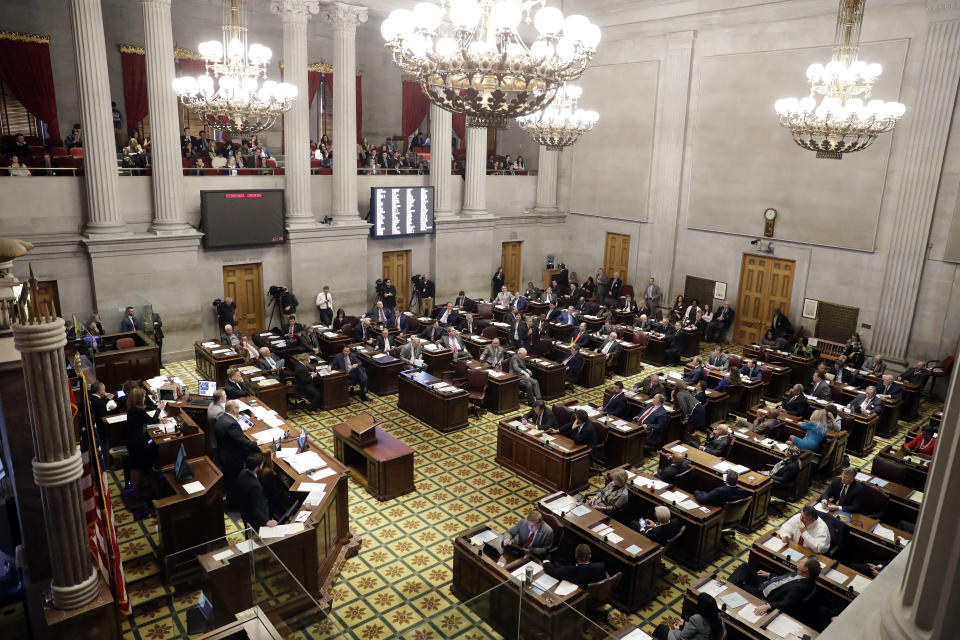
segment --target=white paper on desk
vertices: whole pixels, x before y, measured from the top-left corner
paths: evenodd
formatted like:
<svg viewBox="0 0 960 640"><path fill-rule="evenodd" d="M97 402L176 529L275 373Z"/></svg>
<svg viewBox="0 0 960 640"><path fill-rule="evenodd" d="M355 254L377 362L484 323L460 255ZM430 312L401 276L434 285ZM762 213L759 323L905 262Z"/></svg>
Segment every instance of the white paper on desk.
<svg viewBox="0 0 960 640"><path fill-rule="evenodd" d="M893 542L895 538L894 532L890 529L883 526L883 525L879 523L873 528L872 532L878 536Z"/></svg>
<svg viewBox="0 0 960 640"><path fill-rule="evenodd" d="M659 494L662 499L670 502L674 502L681 503L686 500L687 500L688 496L684 493L679 491L667 491Z"/></svg>
<svg viewBox="0 0 960 640"><path fill-rule="evenodd" d="M109 424L117 424L115 423L126 421L127 418L125 413L121 413L123 414L118 414L105 417L104 421Z"/></svg>
<svg viewBox="0 0 960 640"><path fill-rule="evenodd" d="M231 351L231 349L227 348L223 348L225 349L219 349L211 351L211 353L217 355L227 353Z"/></svg>
<svg viewBox="0 0 960 640"><path fill-rule="evenodd" d="M680 373L675 371L671 371L666 375L671 378L679 380L682 377Z"/></svg>
<svg viewBox="0 0 960 640"><path fill-rule="evenodd" d="M881 478L873 477L868 481L872 484L882 487L886 486L890 482Z"/></svg>
<svg viewBox="0 0 960 640"><path fill-rule="evenodd" d="M532 560L518 568L513 571L512 575L522 581L525 576L525 571L528 566L532 567L534 574L538 573L542 569L541 565L537 562Z"/></svg>
<svg viewBox="0 0 960 640"><path fill-rule="evenodd" d="M555 592L557 595L562 597L570 594L574 592L578 589L577 585L571 582L565 580L561 580L556 587Z"/></svg>
<svg viewBox="0 0 960 640"><path fill-rule="evenodd" d="M829 511L821 504L823 503L818 501L818 502L814 504L814 509L820 512L824 513L828 513Z"/></svg>
<svg viewBox="0 0 960 640"><path fill-rule="evenodd" d="M782 555L791 562L796 563L805 557L804 553L792 548L788 548L783 551Z"/></svg>
<svg viewBox="0 0 960 640"><path fill-rule="evenodd" d="M215 561L222 561L234 555L234 551L230 549L226 550L212 555L212 559Z"/></svg>
<svg viewBox="0 0 960 640"><path fill-rule="evenodd" d="M734 465L733 464L732 469L741 475L750 471L749 467L748 467L741 465Z"/></svg>
<svg viewBox="0 0 960 640"><path fill-rule="evenodd" d="M545 573L544 573L535 580L533 584L543 590L546 591L550 589L559 583L559 580Z"/></svg>
<svg viewBox="0 0 960 640"><path fill-rule="evenodd" d="M735 465L725 460L720 460L712 465L713 468L721 472L725 472L733 468Z"/></svg>
<svg viewBox="0 0 960 640"><path fill-rule="evenodd" d="M258 433L255 436L257 443L261 445L276 441L277 440L283 438L285 430L274 427Z"/></svg>
<svg viewBox="0 0 960 640"><path fill-rule="evenodd" d="M729 609L735 609L749 603L739 592L733 591L720 598L721 601L726 604Z"/></svg>
<svg viewBox="0 0 960 640"><path fill-rule="evenodd" d="M623 539L623 537L615 533L610 532L606 536L606 541L611 544L615 545L620 543Z"/></svg>
<svg viewBox="0 0 960 640"><path fill-rule="evenodd" d="M789 445L785 443L781 443L777 442L773 446L782 452L787 450Z"/></svg>
<svg viewBox="0 0 960 640"><path fill-rule="evenodd" d="M571 514L578 517L583 516L588 514L592 511L588 506L584 505L580 505L570 511Z"/></svg>
<svg viewBox="0 0 960 640"><path fill-rule="evenodd" d="M241 400L237 400L238 406L239 411L243 412L244 411L252 411L251 407Z"/></svg>
<svg viewBox="0 0 960 640"><path fill-rule="evenodd" d="M766 629L780 637L784 638L791 634L799 638L803 635L803 627L794 620L785 614L781 613L772 621L766 625Z"/></svg>
<svg viewBox="0 0 960 640"><path fill-rule="evenodd" d="M922 502L923 496L923 491L913 490L908 494L907 498L912 501L918 503Z"/></svg>
<svg viewBox="0 0 960 640"><path fill-rule="evenodd" d="M558 515L561 515L573 508L576 504L576 500L571 496L565 496L549 503L543 503L549 510Z"/></svg>
<svg viewBox="0 0 960 640"><path fill-rule="evenodd" d="M611 425L615 428L622 432L627 432L632 431L634 427L628 423L622 422L618 422Z"/></svg>
<svg viewBox="0 0 960 640"><path fill-rule="evenodd" d="M711 510L710 507L704 506L699 507L699 509L705 513L710 513Z"/></svg>
<svg viewBox="0 0 960 640"><path fill-rule="evenodd" d="M279 381L275 379L269 378L271 379L266 379L259 382L258 384L261 386L269 386L278 385Z"/></svg>
<svg viewBox="0 0 960 640"><path fill-rule="evenodd" d="M676 453L683 453L687 451L688 450L686 446L680 445L679 444L671 447L670 446L670 451L672 451Z"/></svg>
<svg viewBox="0 0 960 640"><path fill-rule="evenodd" d="M269 414L261 418L265 423L272 428L278 428L283 426L286 424L284 419L275 414ZM284 429L279 429L282 431Z"/></svg>
<svg viewBox="0 0 960 640"><path fill-rule="evenodd" d="M195 481L181 486L187 494L191 494L196 493L203 490L204 486L202 482L198 481Z"/></svg>
<svg viewBox="0 0 960 640"><path fill-rule="evenodd" d="M839 584L843 584L849 577L848 575L842 572L835 569L831 569L824 574L826 578Z"/></svg>
<svg viewBox="0 0 960 640"><path fill-rule="evenodd" d="M306 474L315 470L326 466L326 462L314 451L307 451L290 457L287 461L294 469L297 473ZM306 491L310 489L302 489Z"/></svg>
<svg viewBox="0 0 960 640"><path fill-rule="evenodd" d="M626 548L626 552L632 555L636 555L640 553L643 549L639 546L634 544Z"/></svg>
<svg viewBox="0 0 960 640"><path fill-rule="evenodd" d="M621 640L652 640L651 636L650 636L641 629L634 629L629 633L621 638Z"/></svg>
<svg viewBox="0 0 960 640"><path fill-rule="evenodd" d="M295 518L295 523L304 523L309 517L312 511L307 510L299 512Z"/></svg>
<svg viewBox="0 0 960 640"><path fill-rule="evenodd" d="M276 458L282 459L290 457L296 455L297 449L296 447L289 447L287 448L281 448L276 451Z"/></svg>
<svg viewBox="0 0 960 640"><path fill-rule="evenodd" d="M301 482L295 491L304 492L325 492L327 486L324 484L305 482Z"/></svg>
<svg viewBox="0 0 960 640"><path fill-rule="evenodd" d="M872 580L862 575L858 575L853 578L850 585L857 593L861 593L864 588L870 584Z"/></svg>
<svg viewBox="0 0 960 640"><path fill-rule="evenodd" d="M267 378L264 376L256 376L251 378L252 383L253 382L259 382L264 380Z"/></svg>
<svg viewBox="0 0 960 640"><path fill-rule="evenodd" d="M770 538L762 544L763 547L775 553L779 553L779 552L787 543L781 539L775 536Z"/></svg>
<svg viewBox="0 0 960 640"><path fill-rule="evenodd" d="M862 482L867 481L871 478L871 476L867 474L861 472L857 472L856 475L855 479Z"/></svg>
<svg viewBox="0 0 960 640"><path fill-rule="evenodd" d="M657 491L667 486L668 483L661 481L662 480L651 479L641 476L636 476L633 480L634 484L639 487L650 487L651 483L653 486L653 490Z"/></svg>
<svg viewBox="0 0 960 640"><path fill-rule="evenodd" d="M488 375L494 377L494 378L498 378L502 377L506 375L506 373L499 371L498 371L491 369L487 369L487 371Z"/></svg>
<svg viewBox="0 0 960 640"><path fill-rule="evenodd" d="M323 333L324 336L328 338L336 338L340 336L337 332L327 331Z"/></svg>
<svg viewBox="0 0 960 640"><path fill-rule="evenodd" d="M699 508L699 504L693 500L687 500L679 504L679 506L687 510L691 510Z"/></svg>
<svg viewBox="0 0 960 640"><path fill-rule="evenodd" d="M424 349L428 351L436 351L438 348L435 344L429 343L423 345L423 349Z"/></svg>
<svg viewBox="0 0 960 640"><path fill-rule="evenodd" d="M331 468L327 467L316 471L308 475L312 481L317 481L335 474L336 472Z"/></svg>
<svg viewBox="0 0 960 640"><path fill-rule="evenodd" d="M716 598L727 589L726 584L718 582L717 580L710 580L699 588L699 592L708 594Z"/></svg>
<svg viewBox="0 0 960 640"><path fill-rule="evenodd" d="M500 536L492 529L488 529L470 538L470 543L475 546L478 546L490 541L494 540Z"/></svg>
<svg viewBox="0 0 960 640"><path fill-rule="evenodd" d="M238 368L241 373L246 375L255 373L260 371L259 367L250 365Z"/></svg>
<svg viewBox="0 0 960 640"><path fill-rule="evenodd" d="M304 530L304 525L301 523L293 523L291 524L279 525L272 527L263 526L260 528L259 535L261 539L278 538L298 533Z"/></svg>
<svg viewBox="0 0 960 640"><path fill-rule="evenodd" d="M260 547L253 539L240 542L235 545L238 551L242 553L246 553Z"/></svg>
<svg viewBox="0 0 960 640"><path fill-rule="evenodd" d="M304 502L305 506L317 506L321 503L325 496L325 491L310 491L308 495Z"/></svg>
<svg viewBox="0 0 960 640"><path fill-rule="evenodd" d="M208 341L210 342L204 342L200 344L205 347L216 347L220 345L217 342L213 341Z"/></svg>
<svg viewBox="0 0 960 640"><path fill-rule="evenodd" d="M372 356L372 358L377 359L379 359L384 358L389 356L389 354L385 353L377 353Z"/></svg>
<svg viewBox="0 0 960 640"><path fill-rule="evenodd" d="M756 615L753 610L757 607L749 602L736 612L738 616L750 623L755 623L767 613Z"/></svg>

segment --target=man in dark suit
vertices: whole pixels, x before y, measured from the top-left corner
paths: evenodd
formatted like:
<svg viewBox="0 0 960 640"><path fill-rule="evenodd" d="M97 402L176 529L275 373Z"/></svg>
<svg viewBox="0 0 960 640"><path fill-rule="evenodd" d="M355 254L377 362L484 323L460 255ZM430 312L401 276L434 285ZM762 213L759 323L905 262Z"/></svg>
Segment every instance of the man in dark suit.
<svg viewBox="0 0 960 640"><path fill-rule="evenodd" d="M455 326L457 323L459 318L459 314L454 308L452 303L448 302L445 307L440 313L437 319L442 327Z"/></svg>
<svg viewBox="0 0 960 640"><path fill-rule="evenodd" d="M566 310L561 313L559 323L572 326L577 324L577 320L575 311L573 306L571 304Z"/></svg>
<svg viewBox="0 0 960 640"><path fill-rule="evenodd" d="M882 356L878 355L875 355L872 360L865 368L875 375L883 375L886 370L886 364L883 360Z"/></svg>
<svg viewBox="0 0 960 640"><path fill-rule="evenodd" d="M262 370L270 374L279 376L284 369L285 361L281 358L277 358L273 355L268 347L265 346L260 349L260 357L257 361L257 366Z"/></svg>
<svg viewBox="0 0 960 640"><path fill-rule="evenodd" d="M214 430L217 441L217 450L223 474L225 489L228 505L235 509L238 505L232 501L237 496L233 489L238 475L243 466L248 455L259 451L257 444L245 436L238 421L239 415L239 401L233 399L227 401L224 412L217 419L214 425Z"/></svg>
<svg viewBox="0 0 960 640"><path fill-rule="evenodd" d="M525 519L521 520L503 535L503 544L521 548L536 556L546 555L553 548L554 534L552 528L542 519L542 515L535 509L530 511Z"/></svg>
<svg viewBox="0 0 960 640"><path fill-rule="evenodd" d="M89 395L93 416L97 425L100 439L103 440L107 433L105 418L112 410L111 403L115 409L116 404L105 390L105 385L100 382L93 382L90 386Z"/></svg>
<svg viewBox="0 0 960 640"><path fill-rule="evenodd" d="M373 309L369 312L368 317L376 324L388 326L392 324L394 308L390 307L386 307L383 301L378 301Z"/></svg>
<svg viewBox="0 0 960 640"><path fill-rule="evenodd" d="M442 331L437 320L434 320L432 324L424 328L420 335L420 337L424 340L432 342L438 341L442 336Z"/></svg>
<svg viewBox="0 0 960 640"><path fill-rule="evenodd" d="M619 381L613 382L613 393L602 408L605 413L623 419L629 419L630 409L623 391L623 384Z"/></svg>
<svg viewBox="0 0 960 640"><path fill-rule="evenodd" d="M128 306L125 311L125 315L121 321L120 332L130 332L139 330L141 327L140 322L136 317L134 308Z"/></svg>
<svg viewBox="0 0 960 640"><path fill-rule="evenodd" d="M597 445L596 440L596 434L593 425L584 409L577 409L568 423L553 432L570 438L577 445L583 445L588 446L592 454Z"/></svg>
<svg viewBox="0 0 960 640"><path fill-rule="evenodd" d="M810 394L816 398L828 401L830 401L832 396L830 384L824 379L819 371L814 371L812 379Z"/></svg>
<svg viewBox="0 0 960 640"><path fill-rule="evenodd" d="M837 358L834 364L834 368L832 372L834 376L834 382L849 385L854 384L855 378L854 372L853 372L846 368L846 361L843 355Z"/></svg>
<svg viewBox="0 0 960 640"><path fill-rule="evenodd" d="M842 472L841 476L833 479L828 487L819 498L822 506L829 511L842 511L848 513L860 513L862 509L865 493L863 484L856 480L856 469L852 467L847 467Z"/></svg>
<svg viewBox="0 0 960 640"><path fill-rule="evenodd" d="M761 379L763 374L762 368L753 360L747 359L739 370L740 376L747 376L750 381L756 381Z"/></svg>
<svg viewBox="0 0 960 640"><path fill-rule="evenodd" d="M322 392L314 382L317 374L301 362L294 360L294 385L296 392L305 398L310 402L310 409L308 413L317 415L322 407Z"/></svg>
<svg viewBox="0 0 960 640"><path fill-rule="evenodd" d="M729 301L724 301L723 305L714 315L713 319L708 326L705 337L706 341L720 342L725 336L728 329L732 324L735 314L734 310L730 308Z"/></svg>
<svg viewBox="0 0 960 640"><path fill-rule="evenodd" d="M560 312L557 308L555 303L550 303L548 308L544 315L544 321L549 323L550 322L558 322L560 317Z"/></svg>
<svg viewBox="0 0 960 640"><path fill-rule="evenodd" d="M399 346L390 334L389 329L383 328L377 339L376 349L381 352L388 353L395 347Z"/></svg>
<svg viewBox="0 0 960 640"><path fill-rule="evenodd" d="M578 329L571 336L571 345L575 345L582 348L589 344L589 335L586 323L581 323Z"/></svg>
<svg viewBox="0 0 960 640"><path fill-rule="evenodd" d="M227 371L227 379L224 388L228 399L234 399L251 395L249 389L243 380L242 375L238 368L234 367L230 367Z"/></svg>
<svg viewBox="0 0 960 640"><path fill-rule="evenodd" d="M366 402L368 400L367 393L367 375L357 356L351 353L351 348L348 346L344 346L341 353L336 355L332 362L331 367L336 370L347 372L351 384L358 384L360 387L360 394L362 401Z"/></svg>
<svg viewBox="0 0 960 640"><path fill-rule="evenodd" d="M817 556L811 555L806 557L798 563L796 572L774 575L766 571L757 570L748 564L741 564L730 577L729 582L743 589L756 597L765 599L765 603L753 609L754 615L764 615L772 609L778 609L791 616L796 616L799 605L816 590L816 580L820 572L820 564Z"/></svg>
<svg viewBox="0 0 960 640"><path fill-rule="evenodd" d="M800 417L805 415L809 408L809 404L806 398L803 394L803 389L800 384L796 384L792 388L787 397L781 404L781 408L789 414L793 416Z"/></svg>
<svg viewBox="0 0 960 640"><path fill-rule="evenodd" d="M926 367L924 362L920 361L902 373L898 378L901 382L906 382L919 385L921 390L929 378L930 372Z"/></svg>
<svg viewBox="0 0 960 640"><path fill-rule="evenodd" d="M849 403L848 407L855 413L863 415L868 415L879 414L883 409L883 402L876 394L876 388L873 386L868 386L864 393L860 393L854 400Z"/></svg>
<svg viewBox="0 0 960 640"><path fill-rule="evenodd" d="M878 395L887 395L896 400L902 398L903 388L900 384L895 382L891 374L885 374L882 378L882 382L877 386L876 391Z"/></svg>
<svg viewBox="0 0 960 640"><path fill-rule="evenodd" d="M277 521L270 518L269 504L259 477L259 473L263 463L264 457L259 451L248 455L244 463L244 469L238 473L234 486L234 495L230 501L238 507L245 525L258 533L262 526L272 527L278 525Z"/></svg>
<svg viewBox="0 0 960 640"><path fill-rule="evenodd" d="M575 584L581 588L585 588L590 584L602 581L606 576L606 568L603 562L591 562L591 551L589 546L581 543L575 547L575 564L567 566L559 565L547 560L543 561L543 569L546 574L558 579L567 581Z"/></svg>
<svg viewBox="0 0 960 640"><path fill-rule="evenodd" d="M312 326L307 326L300 332L299 339L299 343L304 352L313 355L320 355L321 341L317 330Z"/></svg>
<svg viewBox="0 0 960 640"><path fill-rule="evenodd" d="M670 459L670 464L657 471L654 475L663 481L672 484L675 482L676 476L689 468L689 462L687 458L686 452L671 452Z"/></svg>
<svg viewBox="0 0 960 640"><path fill-rule="evenodd" d="M652 397L659 394L664 396L665 390L658 373L652 373L652 374L643 379L641 382L635 385L634 390L642 393L649 397Z"/></svg>
<svg viewBox="0 0 960 640"><path fill-rule="evenodd" d="M685 351L686 335L682 329L680 322L676 322L672 327L672 333L665 333L668 342L664 358L666 364L670 365L675 364L679 364Z"/></svg>
<svg viewBox="0 0 960 640"><path fill-rule="evenodd" d="M564 357L560 362L565 368L565 374L569 376L577 374L583 365L583 357L580 353L580 348L577 344L570 347L570 354Z"/></svg>
<svg viewBox="0 0 960 640"><path fill-rule="evenodd" d="M614 271L613 275L608 284L609 288L608 296L615 300L620 297L623 284L619 271Z"/></svg>
<svg viewBox="0 0 960 640"><path fill-rule="evenodd" d="M647 538L659 544L664 545L679 532L684 523L679 519L672 519L670 511L668 507L661 505L657 505L654 510L656 522L648 519L643 521L644 526L642 532Z"/></svg>
<svg viewBox="0 0 960 640"><path fill-rule="evenodd" d="M616 332L607 335L603 345L599 350L600 353L606 356L608 369L616 363L622 348L618 341Z"/></svg>
<svg viewBox="0 0 960 640"><path fill-rule="evenodd" d="M783 314L781 309L779 307L775 309L771 325L771 329L772 329L776 338L786 338L792 334L793 328L788 318Z"/></svg>
<svg viewBox="0 0 960 640"><path fill-rule="evenodd" d="M645 410L633 420L638 424L646 428L649 433L648 440L648 447L659 448L663 441L664 431L667 425L669 417L667 412L663 407L664 398L662 394L656 394Z"/></svg>
<svg viewBox="0 0 960 640"><path fill-rule="evenodd" d="M729 426L725 424L717 424L710 435L700 449L715 456L724 456L733 437L730 433Z"/></svg>
<svg viewBox="0 0 960 640"><path fill-rule="evenodd" d="M293 340L297 338L304 327L299 323L298 323L295 315L290 315L288 318L288 323L285 328L284 333L284 339Z"/></svg>
<svg viewBox="0 0 960 640"><path fill-rule="evenodd" d="M475 321L472 313L465 313L460 324L460 333L466 335L478 334L481 330L481 329Z"/></svg>
<svg viewBox="0 0 960 640"><path fill-rule="evenodd" d="M371 345L375 344L376 335L372 326L370 318L365 317L361 319L360 323L354 328L352 337L355 342L360 342Z"/></svg>
<svg viewBox="0 0 960 640"><path fill-rule="evenodd" d="M622 306L618 310L623 312L636 314L638 312L638 308L636 304L632 299L631 296L627 295Z"/></svg>
<svg viewBox="0 0 960 640"><path fill-rule="evenodd" d="M706 376L699 355L693 357L691 362L692 368L683 374L683 380L689 385L695 385Z"/></svg>
<svg viewBox="0 0 960 640"><path fill-rule="evenodd" d="M465 296L465 292L461 290L458 294L457 298L454 302L454 307L466 311L470 308L469 306L473 302Z"/></svg>
<svg viewBox="0 0 960 640"><path fill-rule="evenodd" d="M526 348L529 352L533 352L539 343L540 339L540 332L533 322L534 318L531 316L527 316L526 321L518 327L519 342L522 347Z"/></svg>
<svg viewBox="0 0 960 640"><path fill-rule="evenodd" d="M694 497L699 504L706 506L725 506L727 503L745 498L750 496L749 492L737 486L739 477L736 471L728 470L725 476L725 483L707 492L699 490L694 492Z"/></svg>
<svg viewBox="0 0 960 640"><path fill-rule="evenodd" d="M557 428L557 423L556 418L552 411L548 410L542 399L534 402L531 408L523 417L523 421L539 429L544 431Z"/></svg>

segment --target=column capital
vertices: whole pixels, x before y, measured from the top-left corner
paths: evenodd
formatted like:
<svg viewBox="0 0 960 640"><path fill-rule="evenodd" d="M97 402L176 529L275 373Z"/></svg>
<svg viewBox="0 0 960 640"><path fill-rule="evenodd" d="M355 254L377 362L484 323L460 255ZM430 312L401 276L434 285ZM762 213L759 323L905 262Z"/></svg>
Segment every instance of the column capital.
<svg viewBox="0 0 960 640"><path fill-rule="evenodd" d="M327 20L338 30L347 30L354 33L359 25L366 22L368 18L368 11L366 7L339 2L333 2L329 7L324 14Z"/></svg>
<svg viewBox="0 0 960 640"><path fill-rule="evenodd" d="M319 0L271 0L271 12L282 15L284 20L296 20L305 21L309 19L310 15L317 15L319 12Z"/></svg>

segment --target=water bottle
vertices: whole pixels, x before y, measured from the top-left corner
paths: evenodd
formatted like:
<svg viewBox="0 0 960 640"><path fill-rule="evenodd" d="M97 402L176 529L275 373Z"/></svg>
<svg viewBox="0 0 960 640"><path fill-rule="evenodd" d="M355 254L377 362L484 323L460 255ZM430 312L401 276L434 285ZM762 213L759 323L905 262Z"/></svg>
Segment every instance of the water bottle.
<svg viewBox="0 0 960 640"><path fill-rule="evenodd" d="M533 567L528 564L525 568L525 581L528 585L532 582L533 571L534 571Z"/></svg>

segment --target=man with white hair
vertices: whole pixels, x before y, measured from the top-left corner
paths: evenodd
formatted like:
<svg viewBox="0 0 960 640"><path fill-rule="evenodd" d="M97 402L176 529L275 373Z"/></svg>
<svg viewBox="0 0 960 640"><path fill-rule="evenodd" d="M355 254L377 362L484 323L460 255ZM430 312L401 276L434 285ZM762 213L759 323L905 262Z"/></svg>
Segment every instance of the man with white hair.
<svg viewBox="0 0 960 640"><path fill-rule="evenodd" d="M278 375L284 369L284 359L274 357L269 348L265 346L259 350L260 356L257 362L257 366L263 370L274 375Z"/></svg>
<svg viewBox="0 0 960 640"><path fill-rule="evenodd" d="M730 430L728 424L719 424L714 427L711 435L700 449L715 456L723 456L731 441Z"/></svg>
<svg viewBox="0 0 960 640"><path fill-rule="evenodd" d="M889 396L893 399L899 399L902 397L903 387L894 381L894 377L890 374L885 374L882 378L882 383L876 387L876 391L878 395L884 395Z"/></svg>
<svg viewBox="0 0 960 640"><path fill-rule="evenodd" d="M659 504L654 510L656 521L648 520L641 520L643 525L642 532L647 538L661 545L665 544L678 533L683 524L679 519L672 519L670 511L668 507Z"/></svg>
<svg viewBox="0 0 960 640"><path fill-rule="evenodd" d="M528 401L531 405L535 402L542 399L539 383L533 376L526 363L527 352L525 348L520 348L515 355L510 361L509 372L519 377L519 387L526 393Z"/></svg>
<svg viewBox="0 0 960 640"><path fill-rule="evenodd" d="M221 336L221 342L230 347L236 347L239 345L244 334L234 329L234 328L230 323L223 326L223 333Z"/></svg>
<svg viewBox="0 0 960 640"><path fill-rule="evenodd" d="M873 386L868 386L865 390L865 392L860 394L847 406L857 414L868 415L879 414L883 408L883 402L876 394L876 388Z"/></svg>

